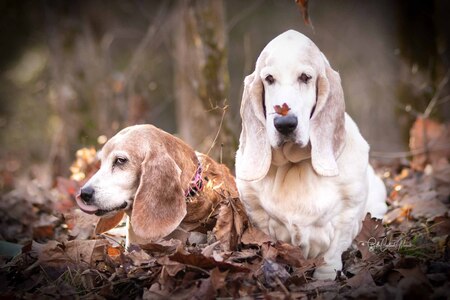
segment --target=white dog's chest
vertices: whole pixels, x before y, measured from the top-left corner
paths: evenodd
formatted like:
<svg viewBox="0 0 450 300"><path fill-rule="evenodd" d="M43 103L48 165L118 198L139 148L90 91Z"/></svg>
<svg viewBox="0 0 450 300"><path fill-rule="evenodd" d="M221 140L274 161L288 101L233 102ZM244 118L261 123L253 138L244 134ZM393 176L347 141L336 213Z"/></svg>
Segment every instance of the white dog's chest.
<svg viewBox="0 0 450 300"><path fill-rule="evenodd" d="M241 192L246 195L244 203L253 220L258 226L277 239L303 247L305 256L314 257L321 254L328 249L334 237L337 224L341 222L341 218L347 214L348 209L342 200L342 186L339 185L339 181L315 175L309 162L294 164L289 164L283 167L274 167L270 169L268 175L260 181L243 186L239 184Z"/></svg>

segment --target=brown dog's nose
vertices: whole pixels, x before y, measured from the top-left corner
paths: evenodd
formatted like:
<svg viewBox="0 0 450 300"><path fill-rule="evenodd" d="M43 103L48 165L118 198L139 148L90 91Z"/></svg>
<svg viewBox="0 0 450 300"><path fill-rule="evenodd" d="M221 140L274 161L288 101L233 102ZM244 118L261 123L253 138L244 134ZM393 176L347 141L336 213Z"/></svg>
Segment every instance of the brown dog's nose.
<svg viewBox="0 0 450 300"><path fill-rule="evenodd" d="M278 116L274 118L274 125L276 129L276 130L282 134L287 135L293 132L296 128L298 124L298 120L296 116L290 115L286 115L288 116Z"/></svg>
<svg viewBox="0 0 450 300"><path fill-rule="evenodd" d="M81 199L87 204L89 204L93 201L94 197L95 190L92 187L89 186L81 188L80 195Z"/></svg>

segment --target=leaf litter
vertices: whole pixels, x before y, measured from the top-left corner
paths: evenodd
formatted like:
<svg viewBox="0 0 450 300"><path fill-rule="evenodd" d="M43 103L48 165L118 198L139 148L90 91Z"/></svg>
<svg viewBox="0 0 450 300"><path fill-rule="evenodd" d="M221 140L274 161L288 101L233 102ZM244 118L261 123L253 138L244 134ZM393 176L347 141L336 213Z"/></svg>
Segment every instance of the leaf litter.
<svg viewBox="0 0 450 300"><path fill-rule="evenodd" d="M270 299L357 299L450 298L450 238L449 199L450 167L447 159L432 157L432 163L417 167L427 159L418 157L412 167L407 163L376 168L382 173L388 192L389 210L383 221L366 216L361 231L349 249L342 255L343 269L334 281L314 280L312 276L314 269L324 262L321 258L305 260L300 248L274 240L256 228L246 224L240 207L236 207L235 201L225 203L214 217L218 223L216 235L212 232L180 231L163 240L139 247L134 244L125 252L123 227L103 234L96 234L97 217L84 214L75 208L74 196L77 190L87 178L95 172L95 150L82 148L77 154L77 159L71 169L73 175L71 179L59 178L52 190L44 190L35 182L29 182L26 188L19 187L1 196L0 211L0 296L12 298L44 298L181 299L245 298Z"/></svg>

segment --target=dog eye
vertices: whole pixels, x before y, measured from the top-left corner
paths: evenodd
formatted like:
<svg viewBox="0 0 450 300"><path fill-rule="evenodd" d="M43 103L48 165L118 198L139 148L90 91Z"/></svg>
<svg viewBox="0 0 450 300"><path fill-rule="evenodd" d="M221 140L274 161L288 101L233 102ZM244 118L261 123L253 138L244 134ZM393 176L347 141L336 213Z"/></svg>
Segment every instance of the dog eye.
<svg viewBox="0 0 450 300"><path fill-rule="evenodd" d="M128 160L127 158L122 157L118 157L114 160L114 164L112 165L117 166L121 166L125 164Z"/></svg>
<svg viewBox="0 0 450 300"><path fill-rule="evenodd" d="M299 77L299 79L298 77L299 81L304 82L302 83L307 83L311 78L311 76L304 73L302 73Z"/></svg>
<svg viewBox="0 0 450 300"><path fill-rule="evenodd" d="M272 75L269 75L265 77L265 79L269 84L273 84L275 80Z"/></svg>

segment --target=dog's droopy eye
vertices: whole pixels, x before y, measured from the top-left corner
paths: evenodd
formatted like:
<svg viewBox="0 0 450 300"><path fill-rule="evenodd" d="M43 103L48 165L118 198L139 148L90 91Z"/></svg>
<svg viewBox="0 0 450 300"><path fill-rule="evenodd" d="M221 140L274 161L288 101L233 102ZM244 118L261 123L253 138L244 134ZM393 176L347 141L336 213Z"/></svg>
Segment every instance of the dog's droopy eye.
<svg viewBox="0 0 450 300"><path fill-rule="evenodd" d="M123 166L128 160L127 158L123 157L116 157L114 161L113 166Z"/></svg>
<svg viewBox="0 0 450 300"><path fill-rule="evenodd" d="M269 85L273 84L275 81L274 77L272 75L268 75L265 77L266 83L267 81Z"/></svg>
<svg viewBox="0 0 450 300"><path fill-rule="evenodd" d="M304 73L302 73L299 77L299 79L298 77L299 81L304 82L302 83L307 83L311 78L311 76Z"/></svg>

